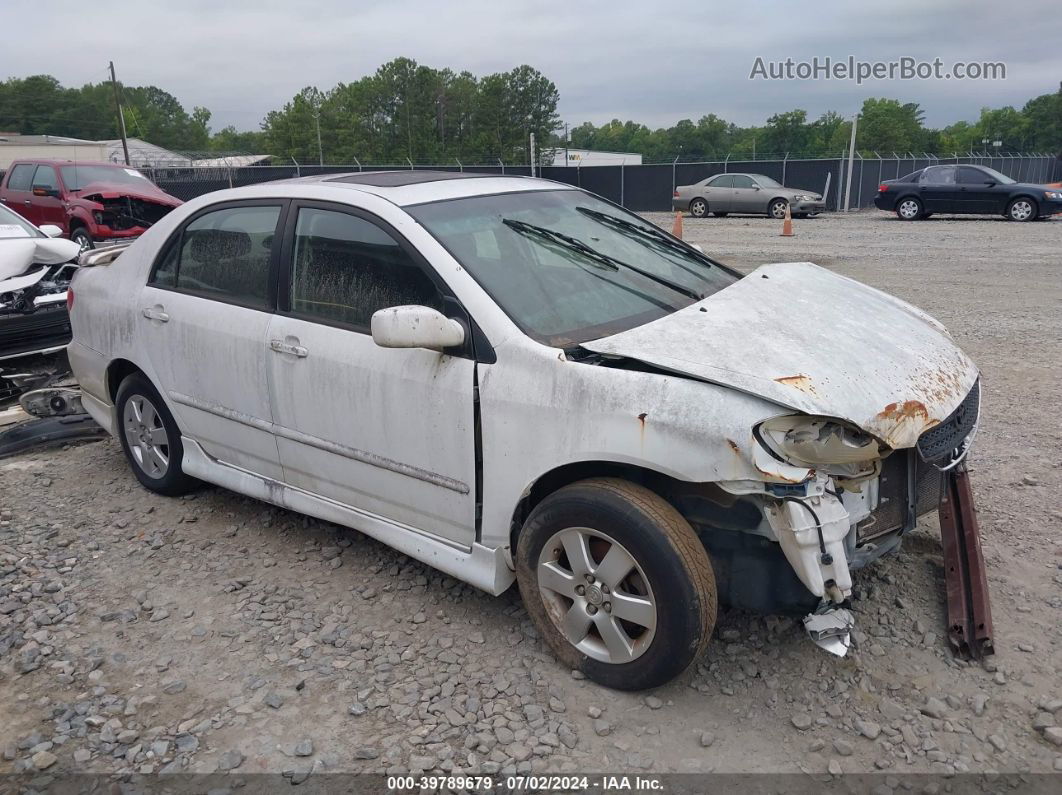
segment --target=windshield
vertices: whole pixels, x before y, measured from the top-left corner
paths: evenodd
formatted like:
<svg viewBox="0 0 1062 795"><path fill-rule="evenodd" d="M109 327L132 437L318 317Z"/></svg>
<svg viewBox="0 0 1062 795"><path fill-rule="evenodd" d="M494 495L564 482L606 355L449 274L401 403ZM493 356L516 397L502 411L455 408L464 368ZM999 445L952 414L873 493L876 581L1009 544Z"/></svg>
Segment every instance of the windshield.
<svg viewBox="0 0 1062 795"><path fill-rule="evenodd" d="M536 340L555 347L567 347L636 327L674 312L735 282L740 276L663 233L658 227L624 210L578 190L556 190L473 197L414 206L406 209L458 260L522 330Z"/></svg>
<svg viewBox="0 0 1062 795"><path fill-rule="evenodd" d="M5 207L0 206L0 240L13 238L46 237L37 228L21 216Z"/></svg>
<svg viewBox="0 0 1062 795"><path fill-rule="evenodd" d="M999 184L1016 184L1015 180L989 167L980 166L979 169L987 174L990 178L995 180Z"/></svg>
<svg viewBox="0 0 1062 795"><path fill-rule="evenodd" d="M79 190L95 182L102 182L123 185L133 185L142 187L146 184L151 184L149 180L137 171L126 167L115 167L100 165L71 165L61 167L62 179L67 189L72 191Z"/></svg>
<svg viewBox="0 0 1062 795"><path fill-rule="evenodd" d="M781 184L771 178L764 175L758 175L753 175L753 177L758 184L763 187L783 187Z"/></svg>

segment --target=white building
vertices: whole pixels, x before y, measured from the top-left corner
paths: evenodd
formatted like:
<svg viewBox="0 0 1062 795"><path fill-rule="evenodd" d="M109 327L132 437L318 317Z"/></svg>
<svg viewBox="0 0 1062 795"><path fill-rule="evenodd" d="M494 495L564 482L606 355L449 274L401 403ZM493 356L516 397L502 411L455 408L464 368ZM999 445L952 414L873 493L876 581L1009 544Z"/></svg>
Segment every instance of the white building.
<svg viewBox="0 0 1062 795"><path fill-rule="evenodd" d="M122 163L125 159L121 139L95 141L48 135L27 135L0 133L0 170L7 169L13 161L27 159L53 159L85 162L89 161ZM269 155L235 155L197 159L168 150L137 138L127 138L130 165L137 168L187 168L191 167L236 168L261 163L269 160Z"/></svg>
<svg viewBox="0 0 1062 795"><path fill-rule="evenodd" d="M586 167L591 166L642 165L642 154L568 148L553 149L553 160L551 165L556 166Z"/></svg>

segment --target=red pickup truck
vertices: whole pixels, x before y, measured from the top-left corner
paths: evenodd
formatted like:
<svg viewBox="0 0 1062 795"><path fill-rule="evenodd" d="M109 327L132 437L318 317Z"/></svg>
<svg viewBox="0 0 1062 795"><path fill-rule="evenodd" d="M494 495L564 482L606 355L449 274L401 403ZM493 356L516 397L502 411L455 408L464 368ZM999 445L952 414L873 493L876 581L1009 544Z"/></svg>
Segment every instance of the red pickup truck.
<svg viewBox="0 0 1062 795"><path fill-rule="evenodd" d="M53 224L62 228L63 234L86 249L94 247L94 243L134 238L182 202L159 188L137 170L121 165L111 163L40 159L13 161L0 182L0 202L38 226Z"/></svg>

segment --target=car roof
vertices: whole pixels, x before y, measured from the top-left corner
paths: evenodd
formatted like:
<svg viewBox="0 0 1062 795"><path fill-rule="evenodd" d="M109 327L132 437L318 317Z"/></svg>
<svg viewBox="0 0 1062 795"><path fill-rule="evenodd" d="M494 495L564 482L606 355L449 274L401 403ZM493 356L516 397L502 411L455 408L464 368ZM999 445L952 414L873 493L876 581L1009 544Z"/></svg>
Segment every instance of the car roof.
<svg viewBox="0 0 1062 795"><path fill-rule="evenodd" d="M322 187L352 190L376 195L400 206L407 206L451 199L521 192L555 190L577 190L573 186L549 180L522 176L422 170L394 170L389 171L334 173L279 180L254 186L246 186L248 190L267 185L274 189L279 186L316 184Z"/></svg>

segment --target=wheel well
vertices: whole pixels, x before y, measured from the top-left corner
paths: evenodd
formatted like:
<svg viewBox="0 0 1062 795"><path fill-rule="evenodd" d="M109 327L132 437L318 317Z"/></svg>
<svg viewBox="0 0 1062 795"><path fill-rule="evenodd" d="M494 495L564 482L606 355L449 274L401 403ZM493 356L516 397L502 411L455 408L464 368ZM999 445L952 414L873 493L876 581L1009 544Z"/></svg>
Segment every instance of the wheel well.
<svg viewBox="0 0 1062 795"><path fill-rule="evenodd" d="M542 500L567 485L593 477L619 477L645 486L667 499L673 485L681 482L654 470L629 464L605 461L584 461L565 465L550 471L539 477L521 499L513 513L510 532L510 547L514 555L519 532L530 513Z"/></svg>
<svg viewBox="0 0 1062 795"><path fill-rule="evenodd" d="M706 208L710 206L708 201L705 197L701 196L696 196L689 200L688 208L689 207L691 208L694 202L699 200L705 202Z"/></svg>
<svg viewBox="0 0 1062 795"><path fill-rule="evenodd" d="M72 235L74 231L80 228L87 229L87 224L83 220L76 217L72 217L69 223L70 232Z"/></svg>
<svg viewBox="0 0 1062 795"><path fill-rule="evenodd" d="M142 370L130 361L122 359L116 359L108 365L106 373L106 383L108 394L113 404L116 399L118 389L122 381L128 376L135 373L143 374Z"/></svg>
<svg viewBox="0 0 1062 795"><path fill-rule="evenodd" d="M1026 199L1032 202L1035 207L1039 208L1039 202L1036 197L1030 194L1019 194L1009 199L1006 206L1009 208L1014 202L1020 199Z"/></svg>

